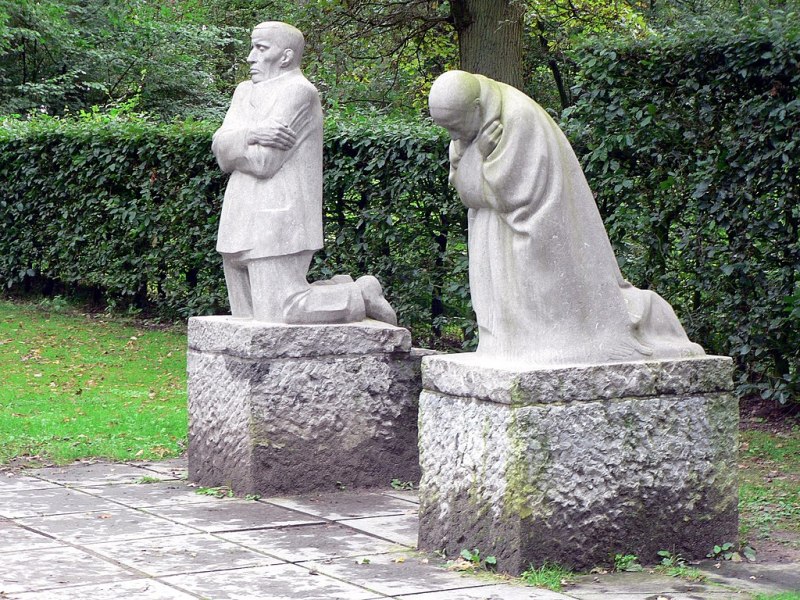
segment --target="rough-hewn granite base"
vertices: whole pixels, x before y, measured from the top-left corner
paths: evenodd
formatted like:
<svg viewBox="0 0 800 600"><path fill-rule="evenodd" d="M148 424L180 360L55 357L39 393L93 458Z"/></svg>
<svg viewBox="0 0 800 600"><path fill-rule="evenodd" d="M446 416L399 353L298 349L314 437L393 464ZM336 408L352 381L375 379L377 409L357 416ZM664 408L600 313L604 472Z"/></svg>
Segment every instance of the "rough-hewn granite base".
<svg viewBox="0 0 800 600"><path fill-rule="evenodd" d="M229 485L238 493L288 493L389 484L393 478L418 482L417 405L421 386L419 367L421 352L412 351L409 331L374 321L335 325L277 325L223 317L198 317L189 319L188 383L189 393L189 479L205 486Z"/></svg>
<svg viewBox="0 0 800 600"><path fill-rule="evenodd" d="M426 550L445 550L450 556L465 548L479 548L482 555L496 555L499 569L516 575L533 563L553 562L577 569L606 564L618 553L635 554L643 561L657 562L657 551L666 549L690 558L704 557L714 544L737 540L737 462L738 403L731 393L731 359L721 357L522 371L482 367L474 355L430 356L423 360L423 389L420 400L420 460L422 469L419 547Z"/></svg>

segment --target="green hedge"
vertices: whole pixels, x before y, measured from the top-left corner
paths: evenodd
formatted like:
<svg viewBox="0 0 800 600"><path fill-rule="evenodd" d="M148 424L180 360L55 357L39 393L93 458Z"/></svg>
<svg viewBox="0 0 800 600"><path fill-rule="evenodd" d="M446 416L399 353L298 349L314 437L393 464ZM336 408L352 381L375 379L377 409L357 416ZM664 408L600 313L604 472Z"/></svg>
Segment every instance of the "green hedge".
<svg viewBox="0 0 800 600"><path fill-rule="evenodd" d="M214 250L220 208L226 180L209 149L215 124L192 122L170 125L97 117L80 122L42 118L29 122L6 122L0 133L0 179L6 182L0 198L0 281L12 290L87 294L98 303L179 317L225 311L227 303L220 258ZM465 212L447 184L446 138L429 126L377 118L353 117L326 121L325 218L326 248L315 257L311 278L325 277L337 272L378 275L404 324L413 329L420 343L443 343L430 339L444 332L457 341L472 328L466 283Z"/></svg>
<svg viewBox="0 0 800 600"><path fill-rule="evenodd" d="M326 121L324 181L325 231L325 250L317 254L312 274L328 277L333 274L333 264L345 272L376 274L384 285L401 322L411 326L417 342L425 341L436 347L470 344L475 330L467 282L466 211L448 182L447 135L429 122L411 122L393 119L350 116Z"/></svg>
<svg viewBox="0 0 800 600"><path fill-rule="evenodd" d="M0 144L0 179L6 182L0 198L0 277L7 288L41 289L50 293L87 291L98 303L146 309L157 307L164 315L204 314L225 302L224 284L220 281L220 262L212 249L224 181L210 154L211 125L194 122L164 128L143 122L96 121L73 122L42 119L27 123L6 124Z"/></svg>
<svg viewBox="0 0 800 600"><path fill-rule="evenodd" d="M636 285L655 288L673 304L690 334L711 352L734 356L740 367L740 391L755 391L783 402L798 395L800 382L800 161L800 14L777 12L761 18L689 27L636 42L607 43L582 49L577 104L565 114L568 134L576 145L619 255L625 261L621 269Z"/></svg>

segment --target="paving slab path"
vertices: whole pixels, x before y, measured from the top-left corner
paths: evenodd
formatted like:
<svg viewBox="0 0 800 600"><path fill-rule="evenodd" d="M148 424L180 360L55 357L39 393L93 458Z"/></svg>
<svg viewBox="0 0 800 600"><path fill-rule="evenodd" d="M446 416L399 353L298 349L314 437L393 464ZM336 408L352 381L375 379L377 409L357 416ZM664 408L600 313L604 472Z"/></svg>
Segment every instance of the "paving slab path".
<svg viewBox="0 0 800 600"><path fill-rule="evenodd" d="M706 565L708 579L699 585L647 572L583 576L559 593L497 578L448 571L445 559L415 552L418 502L415 493L390 489L349 491L292 497L245 499L204 495L186 481L185 460L174 460L157 463L91 463L0 473L0 599L101 600L127 598L150 600L186 599L347 600L563 600L615 600L718 600L753 597L756 592L800 589L800 565Z"/></svg>

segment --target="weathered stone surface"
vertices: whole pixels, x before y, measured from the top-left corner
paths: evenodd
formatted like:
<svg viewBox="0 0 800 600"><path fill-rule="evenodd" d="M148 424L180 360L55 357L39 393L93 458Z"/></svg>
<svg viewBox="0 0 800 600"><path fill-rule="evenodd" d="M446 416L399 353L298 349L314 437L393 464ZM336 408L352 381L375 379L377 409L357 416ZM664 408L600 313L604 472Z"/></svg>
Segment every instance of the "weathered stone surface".
<svg viewBox="0 0 800 600"><path fill-rule="evenodd" d="M659 365L656 377L639 376L654 369L652 362L584 369L585 387L577 386L578 374L569 370L532 372L494 374L511 383L526 381L524 403L517 403L517 394L496 384L489 396L502 398L497 401L451 395L426 389L420 398L420 549L454 551L478 546L483 554L495 554L500 569L517 574L531 563L554 562L580 569L611 561L615 553L634 553L646 560L655 559L657 550L670 549L688 558L703 557L714 540L737 539L737 497L736 464L738 413L736 397L718 387L731 388L730 377L708 376L709 359L699 359L697 373L691 374L691 360ZM443 362L438 358L426 358L426 388L456 386L452 371L444 370L444 382L434 378L430 365ZM565 377L576 384L564 385L565 395L559 400L549 382ZM490 376L481 370L469 381L477 387ZM533 382L542 381L542 400L538 400ZM716 365L727 365L726 360L717 358Z"/></svg>
<svg viewBox="0 0 800 600"><path fill-rule="evenodd" d="M417 448L417 409L420 386L419 364L423 351L410 351L409 331L383 324L296 326L275 325L215 317L190 319L188 356L190 421L189 444L189 478L206 486L229 485L239 493L292 493L332 489L340 485L355 487L386 484L394 478L417 481L419 476Z"/></svg>
<svg viewBox="0 0 800 600"><path fill-rule="evenodd" d="M423 361L423 388L453 396L469 397L509 404L538 404L556 402L590 401L601 399L722 391L731 390L732 361L729 357L707 356L688 359L614 363L587 366L557 367L526 370L512 367L487 366L483 356L473 353L431 356Z"/></svg>
<svg viewBox="0 0 800 600"><path fill-rule="evenodd" d="M236 482L237 487L246 490L252 490L252 455L253 449L250 437L250 411L249 402L252 374L255 369L253 362L243 361L235 362L222 354L196 352L190 349L187 354L189 431L188 464L190 480L210 487ZM191 319L189 332L190 346L192 338Z"/></svg>
<svg viewBox="0 0 800 600"><path fill-rule="evenodd" d="M221 353L242 358L259 359L293 358L338 355L357 355L380 353L408 352L411 348L411 337L408 330L372 320L346 324L314 325L296 325L266 324L262 322L232 318L228 316L190 317L188 328L190 350L202 352Z"/></svg>

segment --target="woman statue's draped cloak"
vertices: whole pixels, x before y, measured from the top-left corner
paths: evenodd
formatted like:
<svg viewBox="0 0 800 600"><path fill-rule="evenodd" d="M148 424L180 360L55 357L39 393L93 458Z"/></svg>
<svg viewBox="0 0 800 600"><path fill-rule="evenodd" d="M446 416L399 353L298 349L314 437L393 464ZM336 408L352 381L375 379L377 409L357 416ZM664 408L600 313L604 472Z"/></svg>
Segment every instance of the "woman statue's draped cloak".
<svg viewBox="0 0 800 600"><path fill-rule="evenodd" d="M450 146L451 169L450 180L469 209L469 274L472 299L479 327L478 355L510 362L538 365L584 364L703 355L701 347L690 342L669 304L653 292L638 289L624 281L590 189L571 146L557 125L539 105L513 87L477 75L481 88L482 124L476 139L464 148L458 140ZM484 132L497 120L503 125L498 145L484 158L478 147Z"/></svg>

